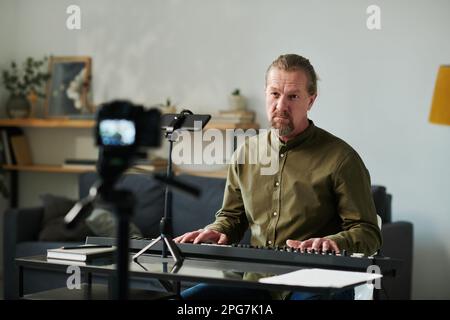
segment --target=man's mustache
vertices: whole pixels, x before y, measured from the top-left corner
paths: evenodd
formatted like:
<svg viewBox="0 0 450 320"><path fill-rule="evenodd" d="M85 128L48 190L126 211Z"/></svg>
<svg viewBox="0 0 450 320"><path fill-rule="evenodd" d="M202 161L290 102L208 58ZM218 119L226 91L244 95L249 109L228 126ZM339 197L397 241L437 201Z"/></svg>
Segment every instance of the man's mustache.
<svg viewBox="0 0 450 320"><path fill-rule="evenodd" d="M281 118L290 119L290 115L286 112L274 112L272 115L272 119L276 118L277 117Z"/></svg>

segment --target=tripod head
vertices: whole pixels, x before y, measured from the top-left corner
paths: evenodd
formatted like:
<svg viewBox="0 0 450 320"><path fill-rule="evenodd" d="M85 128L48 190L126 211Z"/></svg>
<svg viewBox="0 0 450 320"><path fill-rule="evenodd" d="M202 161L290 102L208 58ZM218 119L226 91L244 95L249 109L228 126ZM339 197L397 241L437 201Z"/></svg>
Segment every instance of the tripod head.
<svg viewBox="0 0 450 320"><path fill-rule="evenodd" d="M193 115L193 113L189 110L185 110L185 109L181 111L179 115L174 115L169 125L165 128L166 130L166 137L170 134L172 134L176 130L181 128L188 115Z"/></svg>

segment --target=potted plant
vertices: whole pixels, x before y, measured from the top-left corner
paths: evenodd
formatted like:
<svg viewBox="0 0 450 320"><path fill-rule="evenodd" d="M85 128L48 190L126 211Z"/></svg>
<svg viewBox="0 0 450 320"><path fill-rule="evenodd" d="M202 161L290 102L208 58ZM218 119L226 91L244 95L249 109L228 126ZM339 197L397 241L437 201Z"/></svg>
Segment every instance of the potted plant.
<svg viewBox="0 0 450 320"><path fill-rule="evenodd" d="M235 89L232 93L230 97L230 106L232 110L241 111L246 109L246 101L245 97L240 94L240 89Z"/></svg>
<svg viewBox="0 0 450 320"><path fill-rule="evenodd" d="M22 118L27 117L30 115L32 107L36 102L39 97L45 97L42 87L45 82L49 79L50 74L41 70L47 60L47 56L40 60L36 60L30 57L28 57L22 65L22 68L19 68L16 62L12 62L9 70L3 70L2 75L5 88L9 91L10 95L6 106L8 116L12 118Z"/></svg>
<svg viewBox="0 0 450 320"><path fill-rule="evenodd" d="M161 113L164 114L172 114L176 113L176 105L172 103L172 100L168 97L165 102L166 103L160 103L153 106L157 108L158 108Z"/></svg>

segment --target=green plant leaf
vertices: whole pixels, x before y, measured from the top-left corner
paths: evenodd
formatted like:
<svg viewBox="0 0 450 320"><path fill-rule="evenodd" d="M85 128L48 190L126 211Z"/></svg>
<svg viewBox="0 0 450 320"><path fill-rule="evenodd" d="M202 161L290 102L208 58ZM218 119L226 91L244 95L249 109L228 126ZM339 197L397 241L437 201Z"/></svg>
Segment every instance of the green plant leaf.
<svg viewBox="0 0 450 320"><path fill-rule="evenodd" d="M21 68L19 68L17 63L13 60L9 70L3 70L2 74L5 87L12 94L16 94L27 95L31 90L38 91L50 77L46 71L40 70L44 63L48 59L46 56L40 60L29 57L21 64Z"/></svg>

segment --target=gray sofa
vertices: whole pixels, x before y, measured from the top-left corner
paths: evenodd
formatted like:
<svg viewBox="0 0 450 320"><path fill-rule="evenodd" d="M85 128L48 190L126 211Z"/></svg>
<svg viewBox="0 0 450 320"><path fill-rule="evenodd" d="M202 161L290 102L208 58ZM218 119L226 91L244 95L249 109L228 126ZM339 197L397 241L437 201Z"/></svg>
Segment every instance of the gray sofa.
<svg viewBox="0 0 450 320"><path fill-rule="evenodd" d="M41 228L44 211L42 207L24 208L6 210L4 214L3 232L4 272L4 295L6 299L14 299L18 297L18 286L17 269L14 261L15 257L20 257L45 254L46 249L69 244L62 242L50 242L38 241L38 236ZM387 256L403 260L402 267L397 277L383 280L383 290L376 290L375 299L409 299L411 287L412 251L412 225L407 222L391 222L391 197L383 186L372 186L372 192L377 210L383 221L382 230L384 241L381 253ZM201 188L201 198L195 199L183 194L173 193L173 234L177 235L200 228L213 221L215 213L222 203L225 179L209 178L186 175L179 175L179 180ZM144 237L152 238L159 235L159 221L163 213L164 205L164 187L149 176L132 174L123 176L118 186L132 191L137 199L133 221L141 230ZM24 294L65 286L66 274L60 275L39 270L33 270L25 272L24 283ZM98 178L94 173L80 174L79 183L79 191L80 197L86 196L91 185ZM134 287L145 288L149 287L144 281L135 281L130 285ZM243 241L249 241L248 233Z"/></svg>

